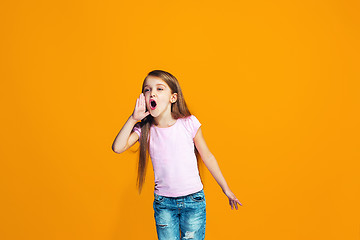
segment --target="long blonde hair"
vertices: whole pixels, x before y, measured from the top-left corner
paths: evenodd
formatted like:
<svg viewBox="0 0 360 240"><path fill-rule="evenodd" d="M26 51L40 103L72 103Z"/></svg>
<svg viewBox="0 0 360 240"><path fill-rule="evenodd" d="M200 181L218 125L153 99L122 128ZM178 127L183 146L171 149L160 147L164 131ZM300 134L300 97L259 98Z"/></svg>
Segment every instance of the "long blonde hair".
<svg viewBox="0 0 360 240"><path fill-rule="evenodd" d="M154 70L149 72L147 76L143 81L142 90L144 94L144 87L146 79L148 76L152 76L157 77L165 81L170 88L172 94L177 92L177 101L171 104L171 114L174 119L182 118L187 117L191 115L184 98L178 81L173 75L168 72L161 70ZM141 136L139 141L140 145L140 151L138 165L137 186L140 195L145 179L149 156L149 140L150 128L153 123L153 117L149 114L148 116L141 120L140 127L141 125ZM198 167L201 163L200 156L195 146L194 146L198 164Z"/></svg>

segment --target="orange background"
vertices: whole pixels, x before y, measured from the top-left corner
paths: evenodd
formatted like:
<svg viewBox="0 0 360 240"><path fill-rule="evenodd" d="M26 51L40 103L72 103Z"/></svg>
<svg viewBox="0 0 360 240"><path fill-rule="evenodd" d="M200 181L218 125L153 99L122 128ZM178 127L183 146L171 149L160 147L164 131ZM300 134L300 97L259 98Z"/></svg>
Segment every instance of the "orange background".
<svg viewBox="0 0 360 240"><path fill-rule="evenodd" d="M272 239L277 240L360 239L359 114L359 25L359 1L168 1L4 1L0 3L1 45L1 167L1 206L0 239L60 239L114 240L119 239L157 239L152 207L153 195L153 172L150 164L143 194L136 193L136 178L137 144L129 151L119 155L111 151L113 140L132 112L146 74L155 69L167 70L178 78L191 111L200 120L207 144L215 156L230 187L243 205L238 211L231 210L227 199L207 169L202 169L207 203L207 220L206 239Z"/></svg>

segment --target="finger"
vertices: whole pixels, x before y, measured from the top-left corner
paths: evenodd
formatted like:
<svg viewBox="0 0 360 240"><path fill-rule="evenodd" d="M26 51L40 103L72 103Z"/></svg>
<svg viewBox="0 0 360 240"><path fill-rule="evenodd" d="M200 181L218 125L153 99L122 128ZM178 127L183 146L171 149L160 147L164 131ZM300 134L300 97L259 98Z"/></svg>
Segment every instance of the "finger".
<svg viewBox="0 0 360 240"><path fill-rule="evenodd" d="M241 205L242 207L242 205L238 199L236 199L237 203L239 203L239 205Z"/></svg>
<svg viewBox="0 0 360 240"><path fill-rule="evenodd" d="M139 102L141 106L142 104L142 102L143 98L142 93L141 93L139 98Z"/></svg>
<svg viewBox="0 0 360 240"><path fill-rule="evenodd" d="M235 209L237 208L236 205L235 201L231 200L232 203Z"/></svg>
<svg viewBox="0 0 360 240"><path fill-rule="evenodd" d="M143 94L141 96L141 104L144 105L145 105L145 98Z"/></svg>
<svg viewBox="0 0 360 240"><path fill-rule="evenodd" d="M235 195L234 195L232 199L234 200L232 201L236 201L239 205L243 206L242 205L238 199L237 199Z"/></svg>
<svg viewBox="0 0 360 240"><path fill-rule="evenodd" d="M235 201L234 205L235 205L236 210L238 210L237 202Z"/></svg>
<svg viewBox="0 0 360 240"><path fill-rule="evenodd" d="M231 200L229 200L229 203L231 207L232 210L233 208L233 204Z"/></svg>

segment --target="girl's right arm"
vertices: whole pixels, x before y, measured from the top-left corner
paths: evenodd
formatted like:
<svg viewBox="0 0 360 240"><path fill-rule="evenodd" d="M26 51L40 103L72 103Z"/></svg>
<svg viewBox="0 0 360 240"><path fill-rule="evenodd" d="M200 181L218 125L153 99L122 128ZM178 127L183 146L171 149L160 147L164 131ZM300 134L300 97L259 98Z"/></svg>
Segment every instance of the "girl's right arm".
<svg viewBox="0 0 360 240"><path fill-rule="evenodd" d="M139 138L138 134L136 132L132 132L134 125L148 115L149 115L149 113L146 109L145 100L145 96L141 93L139 98L137 99L135 108L133 113L128 119L116 137L114 141L112 146L112 150L117 153L121 153L125 151L133 145L135 144L135 143Z"/></svg>

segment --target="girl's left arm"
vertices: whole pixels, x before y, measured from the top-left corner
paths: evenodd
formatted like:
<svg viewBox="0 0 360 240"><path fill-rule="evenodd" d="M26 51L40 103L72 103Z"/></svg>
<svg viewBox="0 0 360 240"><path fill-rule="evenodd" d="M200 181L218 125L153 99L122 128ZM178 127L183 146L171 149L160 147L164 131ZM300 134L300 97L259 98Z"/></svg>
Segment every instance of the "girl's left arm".
<svg viewBox="0 0 360 240"><path fill-rule="evenodd" d="M210 172L222 189L224 193L229 199L229 203L231 207L232 210L235 205L236 210L237 208L238 210L237 204L242 205L236 197L231 191L226 182L225 179L222 174L218 164L215 158L208 148L207 146L201 130L200 126L194 138L194 142L197 149L203 161Z"/></svg>

